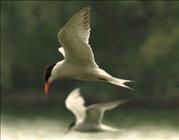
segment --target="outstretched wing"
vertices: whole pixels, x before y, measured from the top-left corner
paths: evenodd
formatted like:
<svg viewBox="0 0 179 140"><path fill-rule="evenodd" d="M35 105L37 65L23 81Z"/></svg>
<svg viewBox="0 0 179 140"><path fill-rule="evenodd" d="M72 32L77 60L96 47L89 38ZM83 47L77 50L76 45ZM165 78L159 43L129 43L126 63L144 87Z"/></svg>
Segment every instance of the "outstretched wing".
<svg viewBox="0 0 179 140"><path fill-rule="evenodd" d="M73 90L68 96L65 102L66 106L75 116L77 120L77 122L81 122L83 121L85 117L85 113L86 107L84 106L85 102L83 98L80 94L80 90L81 89L77 88Z"/></svg>
<svg viewBox="0 0 179 140"><path fill-rule="evenodd" d="M125 103L127 101L125 100L121 100L119 101L115 101L104 103L95 104L88 107L86 111L86 116L85 121L91 123L96 124L101 123L101 122L103 118L104 113L106 110L110 110L116 107L121 104Z"/></svg>
<svg viewBox="0 0 179 140"><path fill-rule="evenodd" d="M90 28L90 7L88 7L83 9L73 16L59 32L58 34L58 38L65 52L65 60L68 61L75 63L77 63L89 65L93 65L97 66L97 64L95 62L93 53L91 48L89 44Z"/></svg>

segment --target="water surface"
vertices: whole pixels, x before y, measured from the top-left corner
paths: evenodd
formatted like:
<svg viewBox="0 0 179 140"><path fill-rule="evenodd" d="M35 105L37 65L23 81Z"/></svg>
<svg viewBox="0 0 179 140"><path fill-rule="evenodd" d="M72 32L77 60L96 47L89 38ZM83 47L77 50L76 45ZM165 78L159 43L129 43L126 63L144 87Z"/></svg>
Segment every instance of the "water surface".
<svg viewBox="0 0 179 140"><path fill-rule="evenodd" d="M96 140L100 139L115 140L173 140L179 140L179 135L176 109L132 109L118 108L112 111L109 111L105 114L104 123L115 128L119 128L119 132L111 132L91 133L87 133L71 132L67 134L64 133L66 129L69 124L73 119L73 115L67 110L63 108L55 107L44 108L32 107L28 108L18 107L11 108L7 108L2 111L1 126L1 136L2 140L75 140L79 139L84 140Z"/></svg>

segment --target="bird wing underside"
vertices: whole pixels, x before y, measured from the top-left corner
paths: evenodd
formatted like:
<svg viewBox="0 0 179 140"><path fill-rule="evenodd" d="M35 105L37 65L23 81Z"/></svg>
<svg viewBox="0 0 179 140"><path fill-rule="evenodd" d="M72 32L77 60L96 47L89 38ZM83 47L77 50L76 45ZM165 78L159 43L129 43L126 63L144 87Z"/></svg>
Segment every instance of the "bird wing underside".
<svg viewBox="0 0 179 140"><path fill-rule="evenodd" d="M80 94L80 90L81 89L77 88L73 90L68 96L65 102L67 108L75 115L77 122L81 122L83 121L85 117L85 113L86 107L84 106L85 102L83 98Z"/></svg>
<svg viewBox="0 0 179 140"><path fill-rule="evenodd" d="M128 100L117 100L119 101L114 101L105 103L101 103L88 106L87 110L86 111L86 116L85 121L89 123L92 123L97 124L101 123L102 119L103 119L104 113L106 110L110 110L116 107L121 104L125 103Z"/></svg>
<svg viewBox="0 0 179 140"><path fill-rule="evenodd" d="M65 60L70 61L78 63L90 64L94 65L96 64L95 62L93 53L91 48L89 44L90 28L90 7L88 7L83 9L74 15L59 32L58 34L58 38L65 52Z"/></svg>

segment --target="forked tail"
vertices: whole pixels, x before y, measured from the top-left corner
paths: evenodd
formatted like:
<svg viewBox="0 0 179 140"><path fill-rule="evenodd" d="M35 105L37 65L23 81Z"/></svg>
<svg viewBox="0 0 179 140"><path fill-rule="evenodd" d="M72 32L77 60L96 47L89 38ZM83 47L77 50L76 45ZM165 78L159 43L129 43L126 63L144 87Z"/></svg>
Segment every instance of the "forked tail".
<svg viewBox="0 0 179 140"><path fill-rule="evenodd" d="M125 84L125 83L132 82L134 82L130 80L126 80L113 77L108 77L107 80L109 83L119 86L127 88L131 90L135 90L131 88L126 85Z"/></svg>
<svg viewBox="0 0 179 140"><path fill-rule="evenodd" d="M98 80L106 82L119 86L127 88L131 90L135 90L131 88L126 85L125 84L125 83L132 82L134 82L130 80L126 80L113 77L109 74L103 70L102 69L98 69Z"/></svg>

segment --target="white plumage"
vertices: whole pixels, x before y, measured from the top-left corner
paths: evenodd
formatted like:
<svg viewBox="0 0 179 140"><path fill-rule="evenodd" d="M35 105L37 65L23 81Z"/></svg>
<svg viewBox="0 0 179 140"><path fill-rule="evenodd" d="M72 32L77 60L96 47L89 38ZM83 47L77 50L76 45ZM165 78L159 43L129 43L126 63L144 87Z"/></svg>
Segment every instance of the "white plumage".
<svg viewBox="0 0 179 140"><path fill-rule="evenodd" d="M125 80L113 77L105 71L103 69L99 68L95 61L95 59L91 48L89 44L90 28L90 7L87 7L78 12L70 19L69 20L59 32L58 34L58 38L60 42L62 47L58 49L62 54L64 56L64 60L63 60L59 62L54 66L52 70L49 79L47 80L51 82L55 79L60 78L68 78L80 80L98 81L107 82L115 85L120 86L131 89L123 83L130 82L132 81L128 80Z"/></svg>
<svg viewBox="0 0 179 140"><path fill-rule="evenodd" d="M67 108L76 116L77 120L78 123L83 122L83 121L85 117L85 109L86 111L85 105L84 107L85 102L81 95L80 94L80 89L78 88L74 90L70 93L70 94L66 100L66 102L65 103Z"/></svg>
<svg viewBox="0 0 179 140"><path fill-rule="evenodd" d="M122 100L110 102L104 103L94 104L86 107L84 104L85 104L85 102L83 98L80 94L80 92L79 88L75 89L68 95L68 96L65 102L67 108L75 115L76 119L74 126L73 125L71 129L77 131L84 131L88 132L92 131L96 132L97 131L115 131L119 130L102 124L102 120L104 115L104 113L106 110L110 110L116 107L121 104L125 103L126 101L127 100Z"/></svg>

